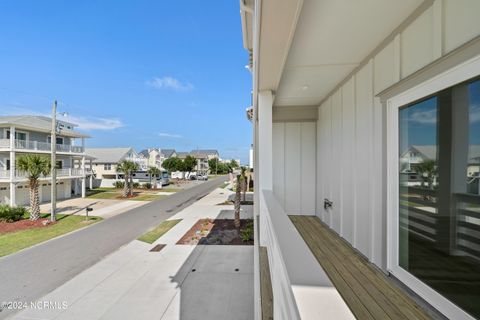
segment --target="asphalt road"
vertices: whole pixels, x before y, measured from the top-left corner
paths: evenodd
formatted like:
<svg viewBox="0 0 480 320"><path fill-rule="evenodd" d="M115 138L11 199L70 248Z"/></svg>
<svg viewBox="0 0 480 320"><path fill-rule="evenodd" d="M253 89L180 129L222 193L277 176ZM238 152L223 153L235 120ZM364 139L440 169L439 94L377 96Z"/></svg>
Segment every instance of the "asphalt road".
<svg viewBox="0 0 480 320"><path fill-rule="evenodd" d="M0 258L0 304L11 301L28 302L35 301L52 291L119 248L133 240L146 231L209 193L226 180L226 177L219 177L172 195L167 198L152 202L119 215L103 221L81 230L5 257ZM1 320L14 312L4 309L0 314Z"/></svg>

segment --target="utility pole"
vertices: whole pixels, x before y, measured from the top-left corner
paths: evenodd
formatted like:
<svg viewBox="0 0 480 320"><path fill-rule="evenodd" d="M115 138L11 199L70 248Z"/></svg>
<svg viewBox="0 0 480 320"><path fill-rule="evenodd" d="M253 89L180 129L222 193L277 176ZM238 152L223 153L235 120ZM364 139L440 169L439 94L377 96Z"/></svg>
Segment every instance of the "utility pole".
<svg viewBox="0 0 480 320"><path fill-rule="evenodd" d="M56 121L57 105L57 101L55 100L52 107L52 112L51 135L51 179L52 177L51 186L51 221L54 222L56 221L56 200L57 196L56 179L56 137L57 125Z"/></svg>

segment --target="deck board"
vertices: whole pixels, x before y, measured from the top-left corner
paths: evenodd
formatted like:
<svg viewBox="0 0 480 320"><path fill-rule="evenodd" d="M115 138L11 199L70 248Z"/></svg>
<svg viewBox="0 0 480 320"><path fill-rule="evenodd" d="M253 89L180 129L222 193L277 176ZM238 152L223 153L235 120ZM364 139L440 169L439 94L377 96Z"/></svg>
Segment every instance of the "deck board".
<svg viewBox="0 0 480 320"><path fill-rule="evenodd" d="M262 316L262 320L273 320L273 295L269 265L268 256L266 247L261 246L259 247L260 267L260 282L261 302Z"/></svg>
<svg viewBox="0 0 480 320"><path fill-rule="evenodd" d="M375 268L346 242L321 222L317 217L307 216L291 216L290 218L297 229L347 304L358 319L430 319L427 313L411 298L401 289L389 281L385 275Z"/></svg>

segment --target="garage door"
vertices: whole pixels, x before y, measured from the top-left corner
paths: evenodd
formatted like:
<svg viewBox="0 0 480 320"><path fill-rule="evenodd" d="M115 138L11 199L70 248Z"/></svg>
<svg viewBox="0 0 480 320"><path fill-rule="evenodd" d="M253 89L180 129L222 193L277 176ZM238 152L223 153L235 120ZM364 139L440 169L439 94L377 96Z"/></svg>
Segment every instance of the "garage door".
<svg viewBox="0 0 480 320"><path fill-rule="evenodd" d="M49 202L51 199L51 184L44 182L42 182L41 185L41 190L39 190L40 197L41 197L40 201L43 202Z"/></svg>
<svg viewBox="0 0 480 320"><path fill-rule="evenodd" d="M28 185L17 185L16 196L16 204L19 205L29 205L29 189Z"/></svg>
<svg viewBox="0 0 480 320"><path fill-rule="evenodd" d="M4 204L8 204L9 202L9 186L1 186L0 189L0 203Z"/></svg>

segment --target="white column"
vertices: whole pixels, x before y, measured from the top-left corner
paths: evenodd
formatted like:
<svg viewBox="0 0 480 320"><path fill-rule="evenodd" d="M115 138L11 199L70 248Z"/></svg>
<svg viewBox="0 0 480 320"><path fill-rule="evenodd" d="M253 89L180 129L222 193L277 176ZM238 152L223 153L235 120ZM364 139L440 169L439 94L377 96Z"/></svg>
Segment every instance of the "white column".
<svg viewBox="0 0 480 320"><path fill-rule="evenodd" d="M83 156L81 160L81 169L83 172L81 182L81 188L82 198L85 198L86 196L86 183L85 166L85 156Z"/></svg>
<svg viewBox="0 0 480 320"><path fill-rule="evenodd" d="M255 176L257 180L258 192L262 192L264 190L273 190L272 147L272 120L273 98L272 92L268 90L269 91L262 91L258 93L258 124L257 128L258 134L258 143L255 150L258 152L258 163L256 163ZM265 245L265 235L264 231L266 225L263 214L267 209L262 197L260 195L259 213L260 211L260 245Z"/></svg>
<svg viewBox="0 0 480 320"><path fill-rule="evenodd" d="M90 177L89 181L90 185L90 189L93 189L93 162L91 158L90 158L89 162L90 164L89 168L90 172Z"/></svg>
<svg viewBox="0 0 480 320"><path fill-rule="evenodd" d="M16 154L14 150L15 148L15 127L11 126L13 127L10 127L10 205L15 207L16 203L16 185L14 182L15 178L16 166Z"/></svg>

